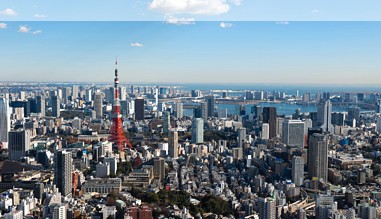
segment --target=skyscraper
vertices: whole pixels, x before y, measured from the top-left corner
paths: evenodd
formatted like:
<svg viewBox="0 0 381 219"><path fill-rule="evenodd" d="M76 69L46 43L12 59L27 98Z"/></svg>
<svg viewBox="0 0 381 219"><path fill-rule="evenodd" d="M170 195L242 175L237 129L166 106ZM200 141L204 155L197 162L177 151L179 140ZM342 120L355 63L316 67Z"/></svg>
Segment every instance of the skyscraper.
<svg viewBox="0 0 381 219"><path fill-rule="evenodd" d="M207 116L210 117L214 117L215 107L215 99L214 95L210 95L205 97L205 100L207 104Z"/></svg>
<svg viewBox="0 0 381 219"><path fill-rule="evenodd" d="M170 112L168 111L164 111L163 114L163 131L165 135L168 135L171 128L170 119Z"/></svg>
<svg viewBox="0 0 381 219"><path fill-rule="evenodd" d="M160 180L164 180L165 178L165 159L163 158L154 158L153 163L154 161L153 169L153 173L154 177L160 179Z"/></svg>
<svg viewBox="0 0 381 219"><path fill-rule="evenodd" d="M258 202L259 212L259 218L262 219L276 219L276 199L267 197L269 198L259 198Z"/></svg>
<svg viewBox="0 0 381 219"><path fill-rule="evenodd" d="M55 117L60 117L60 100L58 96L52 96L52 116Z"/></svg>
<svg viewBox="0 0 381 219"><path fill-rule="evenodd" d="M331 122L332 104L331 103L329 99L324 102L322 102L317 106L318 110L317 117L317 124L322 128L323 132L328 132L333 133L334 129L333 124L332 126Z"/></svg>
<svg viewBox="0 0 381 219"><path fill-rule="evenodd" d="M37 101L37 107L36 105L37 111L36 109L37 113L40 113L43 118L45 115L45 104L46 106L45 100L45 96L40 95L36 97Z"/></svg>
<svg viewBox="0 0 381 219"><path fill-rule="evenodd" d="M72 95L72 100L74 100L78 98L79 94L79 87L75 85L73 86L72 87L72 93L71 97Z"/></svg>
<svg viewBox="0 0 381 219"><path fill-rule="evenodd" d="M54 155L54 183L63 196L67 197L71 197L72 187L72 156L71 152L63 151L56 151Z"/></svg>
<svg viewBox="0 0 381 219"><path fill-rule="evenodd" d="M99 93L99 92L95 94L94 105L94 109L96 113L96 119L102 119L103 113L103 109L102 104L103 106L103 100L102 93Z"/></svg>
<svg viewBox="0 0 381 219"><path fill-rule="evenodd" d="M269 124L269 137L270 139L276 137L276 117L277 119L276 108L274 107L264 107L263 110L263 123L265 123Z"/></svg>
<svg viewBox="0 0 381 219"><path fill-rule="evenodd" d="M265 123L263 123L262 126L261 138L267 140L269 139L269 124Z"/></svg>
<svg viewBox="0 0 381 219"><path fill-rule="evenodd" d="M9 101L5 98L0 98L0 142L8 142L8 133L10 130L10 116Z"/></svg>
<svg viewBox="0 0 381 219"><path fill-rule="evenodd" d="M176 116L179 120L180 119L183 117L183 103L181 102L177 102L176 105Z"/></svg>
<svg viewBox="0 0 381 219"><path fill-rule="evenodd" d="M204 141L204 120L200 118L194 118L192 122L192 140L191 142L195 144L199 143L203 143Z"/></svg>
<svg viewBox="0 0 381 219"><path fill-rule="evenodd" d="M303 147L304 145L305 131L305 124L303 121L299 120L285 120L284 122L283 120L282 131L282 142L287 145Z"/></svg>
<svg viewBox="0 0 381 219"><path fill-rule="evenodd" d="M295 184L296 186L300 186L303 184L304 176L304 160L303 158L298 156L294 156L292 160L292 180Z"/></svg>
<svg viewBox="0 0 381 219"><path fill-rule="evenodd" d="M172 131L170 132L169 141L169 146L168 153L169 157L176 159L178 156L178 132L176 131Z"/></svg>
<svg viewBox="0 0 381 219"><path fill-rule="evenodd" d="M243 147L246 141L246 128L240 127L242 128L238 128L237 132L238 138L238 145L239 147Z"/></svg>
<svg viewBox="0 0 381 219"><path fill-rule="evenodd" d="M375 112L377 113L381 113L381 99L378 99L376 102L376 107Z"/></svg>
<svg viewBox="0 0 381 219"><path fill-rule="evenodd" d="M138 99L135 99L135 120L144 120L144 99L140 98L136 98Z"/></svg>
<svg viewBox="0 0 381 219"><path fill-rule="evenodd" d="M308 170L310 178L316 177L320 179L321 178L325 181L327 181L328 169L328 143L327 136L323 134L315 133L309 137L308 154Z"/></svg>
<svg viewBox="0 0 381 219"><path fill-rule="evenodd" d="M30 139L32 135L32 134L31 130L27 130L19 129L21 130L17 130L11 131L9 133L9 137L8 141L9 143L8 147L9 153L9 159L11 160L20 161L21 158L25 156L25 154L30 148Z"/></svg>

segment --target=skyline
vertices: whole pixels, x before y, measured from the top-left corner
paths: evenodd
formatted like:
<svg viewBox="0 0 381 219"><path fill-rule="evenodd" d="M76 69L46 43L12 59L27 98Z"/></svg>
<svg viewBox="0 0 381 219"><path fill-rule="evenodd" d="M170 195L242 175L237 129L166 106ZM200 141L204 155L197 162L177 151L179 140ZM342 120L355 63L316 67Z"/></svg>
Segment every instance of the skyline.
<svg viewBox="0 0 381 219"><path fill-rule="evenodd" d="M173 83L280 83L303 84L380 84L375 78L381 71L378 52L381 48L381 22L290 22L286 23L272 22L197 22L191 25L173 25L162 22L6 22L6 28L0 29L1 53L2 64L0 70L2 81L78 81L101 82L111 81L115 58L119 60L120 81L124 83L147 82L165 83L169 81Z"/></svg>

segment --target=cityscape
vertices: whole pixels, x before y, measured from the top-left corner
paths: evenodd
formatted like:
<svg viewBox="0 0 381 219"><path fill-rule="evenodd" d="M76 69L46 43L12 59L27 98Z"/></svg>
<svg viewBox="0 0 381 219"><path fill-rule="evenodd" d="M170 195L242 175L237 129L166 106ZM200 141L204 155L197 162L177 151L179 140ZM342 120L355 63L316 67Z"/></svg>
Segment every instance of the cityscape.
<svg viewBox="0 0 381 219"><path fill-rule="evenodd" d="M368 5L349 0L344 4L322 0L318 3L300 2L297 7L290 1L285 2L246 0L151 0L93 2L89 0L60 2L38 1L27 3L16 0L5 0L0 6L0 218L9 219L178 219L381 219L381 99L380 72L381 30L380 3L364 0Z"/></svg>

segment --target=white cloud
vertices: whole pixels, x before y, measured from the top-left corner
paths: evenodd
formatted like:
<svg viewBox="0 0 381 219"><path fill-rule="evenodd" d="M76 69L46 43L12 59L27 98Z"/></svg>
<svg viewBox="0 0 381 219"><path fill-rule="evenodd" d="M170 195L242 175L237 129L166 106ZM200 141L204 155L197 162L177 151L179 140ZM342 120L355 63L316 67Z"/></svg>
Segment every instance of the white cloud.
<svg viewBox="0 0 381 219"><path fill-rule="evenodd" d="M238 6L242 4L243 0L230 0L232 3Z"/></svg>
<svg viewBox="0 0 381 219"><path fill-rule="evenodd" d="M315 13L319 13L321 11L317 9L315 9L310 12Z"/></svg>
<svg viewBox="0 0 381 219"><path fill-rule="evenodd" d="M6 29L7 28L7 24L5 23L0 23L0 29Z"/></svg>
<svg viewBox="0 0 381 219"><path fill-rule="evenodd" d="M31 28L30 28L26 26L21 25L20 27L19 25L19 29L18 32L24 33L28 33L29 32Z"/></svg>
<svg viewBox="0 0 381 219"><path fill-rule="evenodd" d="M221 22L220 25L221 28L229 28L233 26L233 24L231 23Z"/></svg>
<svg viewBox="0 0 381 219"><path fill-rule="evenodd" d="M287 25L290 23L287 21L279 21L275 23L278 24L283 25Z"/></svg>
<svg viewBox="0 0 381 219"><path fill-rule="evenodd" d="M135 43L131 43L130 46L135 47L143 47L143 44L136 42Z"/></svg>
<svg viewBox="0 0 381 219"><path fill-rule="evenodd" d="M34 35L41 34L43 32L41 30L37 30L32 33Z"/></svg>
<svg viewBox="0 0 381 219"><path fill-rule="evenodd" d="M229 11L229 6L226 2L226 0L153 0L149 5L150 9L158 11L168 15L175 14L189 14L210 15L217 15L225 13Z"/></svg>
<svg viewBox="0 0 381 219"><path fill-rule="evenodd" d="M6 9L2 10L4 11L0 11L0 14L11 16L16 16L17 14L15 11L9 8Z"/></svg>
<svg viewBox="0 0 381 219"><path fill-rule="evenodd" d="M44 18L47 16L43 14L35 14L34 17L39 18Z"/></svg>
<svg viewBox="0 0 381 219"><path fill-rule="evenodd" d="M195 24L195 19L193 18L180 18L172 16L166 16L165 18L167 23L172 24L180 25L184 25Z"/></svg>

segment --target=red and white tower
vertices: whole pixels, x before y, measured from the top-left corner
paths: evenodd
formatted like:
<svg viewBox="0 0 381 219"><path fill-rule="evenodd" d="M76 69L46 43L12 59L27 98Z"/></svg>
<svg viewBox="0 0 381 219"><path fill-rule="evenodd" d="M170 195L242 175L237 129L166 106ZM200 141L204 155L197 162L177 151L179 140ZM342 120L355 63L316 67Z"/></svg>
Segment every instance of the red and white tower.
<svg viewBox="0 0 381 219"><path fill-rule="evenodd" d="M113 142L113 145L118 148L119 151L123 151L126 146L130 148L132 148L132 146L129 141L126 137L123 131L123 126L119 96L119 92L118 85L119 83L118 76L117 61L116 59L115 65L116 65L115 69L114 90L114 99L111 117L112 121L110 132L109 141Z"/></svg>

